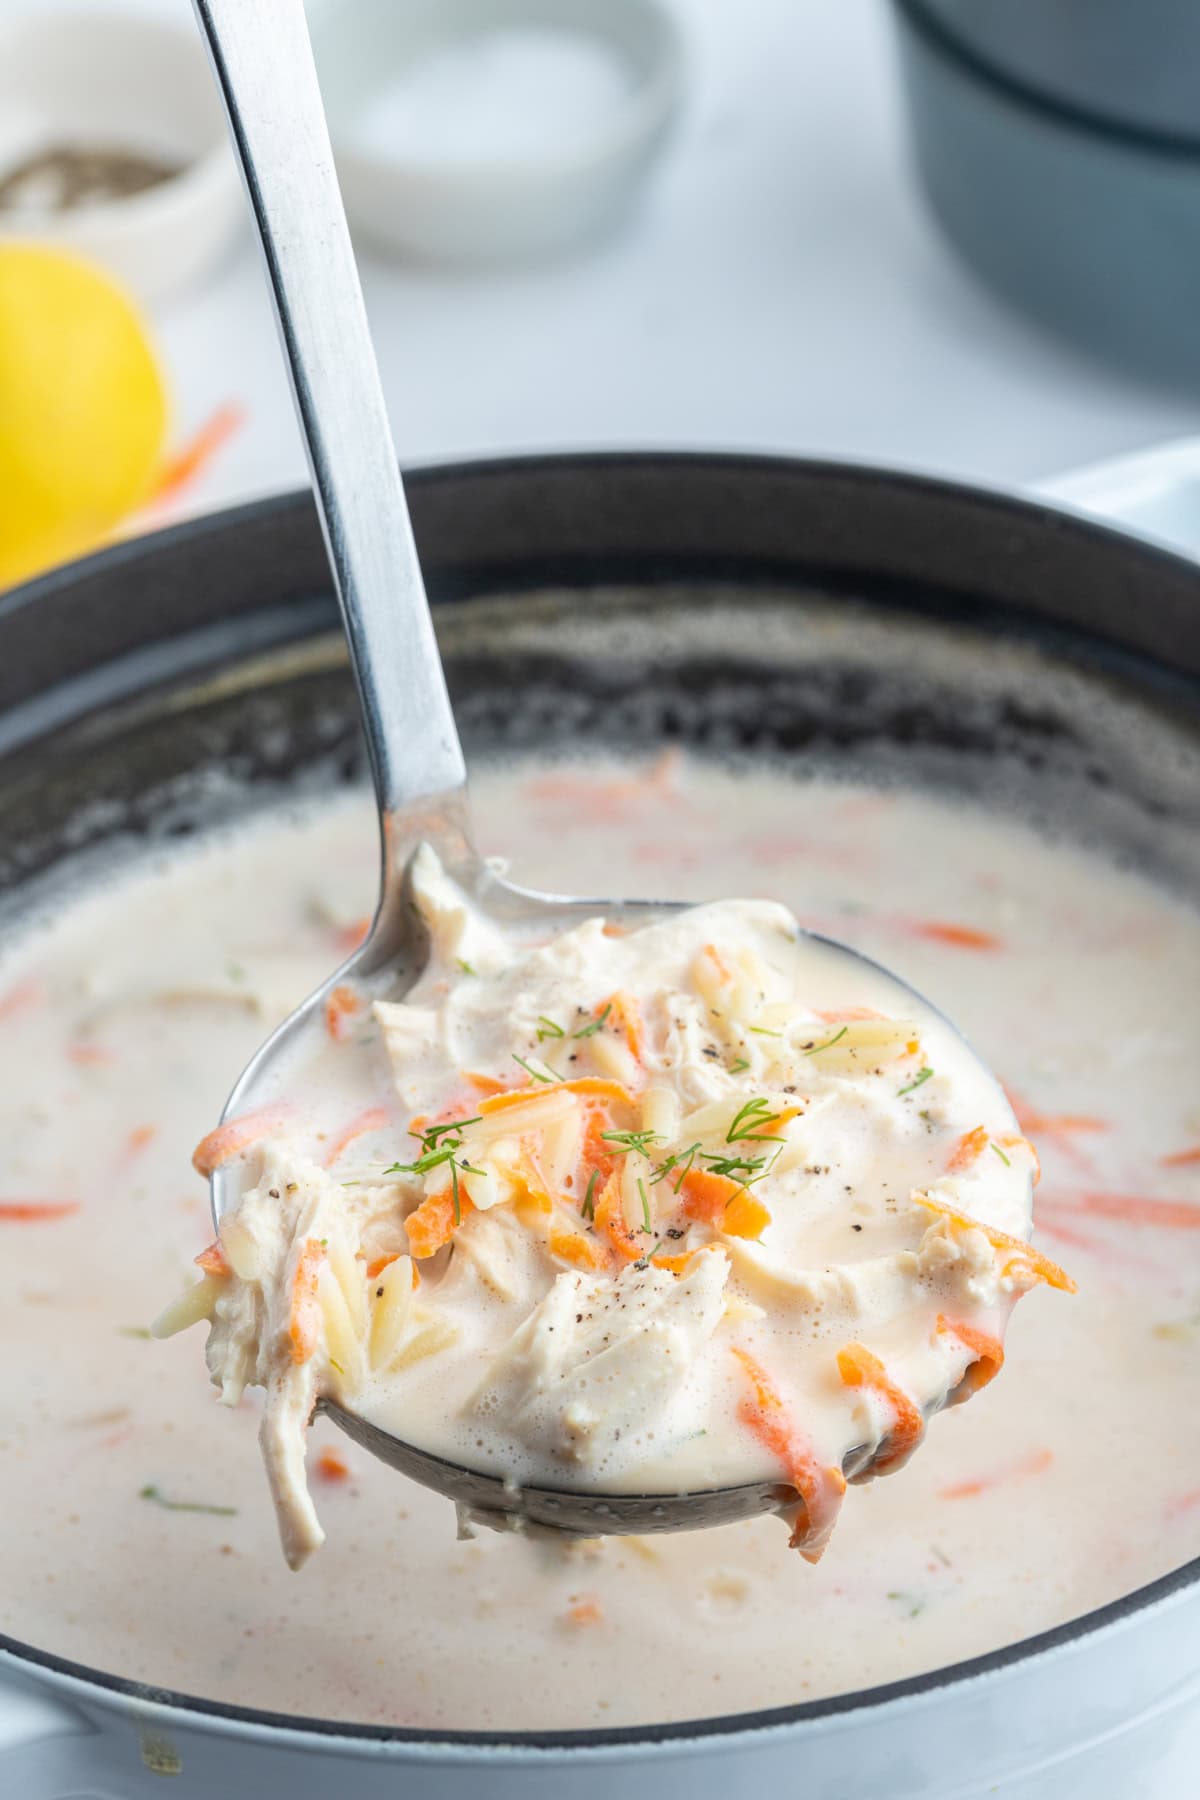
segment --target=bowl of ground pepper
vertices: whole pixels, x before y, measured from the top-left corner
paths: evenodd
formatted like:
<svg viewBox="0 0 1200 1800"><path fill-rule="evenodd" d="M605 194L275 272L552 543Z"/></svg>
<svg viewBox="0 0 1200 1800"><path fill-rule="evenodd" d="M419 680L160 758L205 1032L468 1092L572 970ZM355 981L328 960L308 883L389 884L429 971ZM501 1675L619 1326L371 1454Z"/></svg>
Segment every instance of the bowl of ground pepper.
<svg viewBox="0 0 1200 1800"><path fill-rule="evenodd" d="M158 301L193 285L226 253L242 219L240 187L200 39L188 26L129 11L39 8L0 27L0 236L47 242L73 249L101 264L144 301Z"/></svg>

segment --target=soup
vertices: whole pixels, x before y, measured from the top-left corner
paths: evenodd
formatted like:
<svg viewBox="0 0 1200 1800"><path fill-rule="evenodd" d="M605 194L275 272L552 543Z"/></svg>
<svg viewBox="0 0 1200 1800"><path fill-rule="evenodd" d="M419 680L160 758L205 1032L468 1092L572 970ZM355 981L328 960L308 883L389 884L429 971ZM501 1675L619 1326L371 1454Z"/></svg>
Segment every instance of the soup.
<svg viewBox="0 0 1200 1800"><path fill-rule="evenodd" d="M724 771L698 762L638 779L620 767L482 770L474 796L486 848L510 855L516 879L573 892L643 891L701 900L737 889L788 903L803 921L872 953L949 1012L1007 1084L1043 1162L1037 1240L1079 1280L1076 1297L1034 1292L1013 1319L1004 1374L970 1406L941 1419L907 1470L854 1493L819 1569L787 1556L771 1518L697 1535L560 1545L489 1534L458 1543L449 1503L406 1483L317 1421L308 1465L330 1542L300 1576L281 1566L259 1464L253 1401L228 1414L205 1387L199 1333L153 1346L145 1329L162 1296L185 1282L207 1226L208 1196L187 1158L267 1029L330 969L370 905L375 881L374 821L361 795L315 802L129 869L9 946L0 987L5 1163L0 1193L2 1332L20 1377L1 1402L0 1504L13 1525L0 1547L0 1629L39 1648L160 1686L282 1712L412 1726L511 1730L627 1725L794 1703L914 1674L1021 1639L1131 1590L1200 1551L1200 1442L1186 1429L1200 1322L1200 1120L1193 1095L1200 1023L1182 1002L1200 960L1200 926L1184 904L1130 871L932 797Z"/></svg>

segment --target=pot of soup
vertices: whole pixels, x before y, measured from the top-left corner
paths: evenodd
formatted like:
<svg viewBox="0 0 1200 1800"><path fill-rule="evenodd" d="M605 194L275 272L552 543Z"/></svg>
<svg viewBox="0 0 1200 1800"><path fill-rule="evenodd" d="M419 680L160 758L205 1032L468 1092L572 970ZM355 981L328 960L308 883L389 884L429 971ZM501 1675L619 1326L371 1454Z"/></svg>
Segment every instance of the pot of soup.
<svg viewBox="0 0 1200 1800"><path fill-rule="evenodd" d="M251 1051L356 940L374 898L376 843L350 680L311 499L290 495L116 548L11 594L0 605L0 1047L3 1051L0 1318L9 1374L0 1408L0 1786L25 1800L179 1794L454 1798L753 1795L773 1787L832 1798L1184 1794L1200 1748L1200 1446L1191 1407L1200 1334L1200 1113L1196 1112L1200 725L1200 571L1184 559L1040 504L873 470L751 458L612 456L476 464L414 476L410 497L485 848L508 857L515 879L556 890L783 900L805 922L877 957L950 1013L1001 1078L1042 1161L1037 1243L1072 1272L1077 1294L1034 1293L1015 1316L1002 1379L939 1423L908 1470L853 1492L819 1568L793 1555L771 1517L676 1536L567 1541L489 1532L458 1540L453 1509L316 1421L307 1472L329 1541L298 1575L283 1564L257 1458L255 1405L213 1406L196 1333L152 1343L147 1326L205 1241L209 1198L188 1157Z"/></svg>

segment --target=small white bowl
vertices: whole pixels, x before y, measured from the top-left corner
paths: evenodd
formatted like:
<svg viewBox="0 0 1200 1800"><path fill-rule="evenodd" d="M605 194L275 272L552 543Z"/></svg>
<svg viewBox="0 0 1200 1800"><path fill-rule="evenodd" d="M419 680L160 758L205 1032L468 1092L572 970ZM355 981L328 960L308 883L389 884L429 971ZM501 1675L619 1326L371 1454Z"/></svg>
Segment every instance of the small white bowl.
<svg viewBox="0 0 1200 1800"><path fill-rule="evenodd" d="M128 11L50 9L19 16L0 28L0 175L42 150L60 146L122 149L181 165L180 172L134 195L64 210L0 209L0 236L61 245L99 262L143 301L158 301L194 283L226 252L244 217L240 182L228 142L225 121L198 32Z"/></svg>
<svg viewBox="0 0 1200 1800"><path fill-rule="evenodd" d="M678 29L659 0L310 0L309 17L340 181L351 223L377 246L406 256L463 263L544 254L592 236L613 224L628 205L662 145L683 91L683 58Z"/></svg>

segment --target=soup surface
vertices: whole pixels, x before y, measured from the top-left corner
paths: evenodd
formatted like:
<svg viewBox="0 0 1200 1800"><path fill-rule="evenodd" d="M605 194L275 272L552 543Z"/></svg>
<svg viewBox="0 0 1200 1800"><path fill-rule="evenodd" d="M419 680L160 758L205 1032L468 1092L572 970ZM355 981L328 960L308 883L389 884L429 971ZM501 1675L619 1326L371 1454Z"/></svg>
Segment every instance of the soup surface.
<svg viewBox="0 0 1200 1800"><path fill-rule="evenodd" d="M375 878L374 820L357 794L270 816L100 885L9 948L0 981L4 1164L0 1174L0 1334L19 1377L0 1397L0 1630L62 1656L183 1692L284 1712L412 1726L510 1730L625 1725L782 1705L901 1678L1018 1640L1116 1598L1200 1552L1200 1439L1189 1427L1200 1320L1200 1114L1195 1097L1200 1021L1185 1001L1200 966L1200 922L1174 897L1085 853L932 797L726 772L696 763L636 774L624 768L499 769L476 776L475 805L486 847L509 855L517 879L570 892L640 891L700 900L737 890L786 902L803 921L874 954L951 1014L1009 1086L1043 1161L1037 1240L1079 1279L1077 1297L1034 1292L1012 1320L1003 1376L971 1405L940 1419L906 1471L851 1494L834 1546L818 1569L785 1554L772 1518L698 1535L558 1547L490 1533L460 1544L449 1504L413 1487L317 1422L308 1460L330 1542L300 1576L281 1566L258 1457L256 1403L225 1411L205 1385L200 1332L152 1345L145 1326L207 1235L207 1190L187 1162L239 1069L275 1021L329 970L370 904Z"/></svg>

